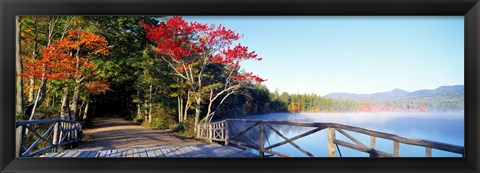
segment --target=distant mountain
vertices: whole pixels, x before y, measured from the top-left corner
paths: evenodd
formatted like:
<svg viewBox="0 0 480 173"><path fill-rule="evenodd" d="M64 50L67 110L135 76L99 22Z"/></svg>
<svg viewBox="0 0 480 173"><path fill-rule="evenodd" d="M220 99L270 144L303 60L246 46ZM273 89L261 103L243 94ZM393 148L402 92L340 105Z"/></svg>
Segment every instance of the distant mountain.
<svg viewBox="0 0 480 173"><path fill-rule="evenodd" d="M464 95L464 85L456 85L452 86L442 86L437 88L433 90L421 90L410 92L400 89L395 89L391 91L385 92L381 92L370 94L364 94L342 93L332 93L325 96L325 97L330 98L346 99L353 100L359 102L374 102L372 103L380 102L398 100L407 100L426 99L428 100L434 98L450 99L452 98L459 99L459 98L463 99Z"/></svg>

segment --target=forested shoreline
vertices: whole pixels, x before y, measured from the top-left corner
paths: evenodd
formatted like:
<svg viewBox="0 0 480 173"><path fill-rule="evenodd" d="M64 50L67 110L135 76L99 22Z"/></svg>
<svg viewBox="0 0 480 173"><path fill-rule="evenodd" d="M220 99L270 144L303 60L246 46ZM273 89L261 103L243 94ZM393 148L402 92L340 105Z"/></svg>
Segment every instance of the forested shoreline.
<svg viewBox="0 0 480 173"><path fill-rule="evenodd" d="M276 58L258 55L246 45L236 44L242 37L241 33L219 25L210 25L194 22L188 22L180 17L103 16L23 16L17 18L17 108L17 120L61 118L87 121L93 117L105 115L119 115L154 128L174 130L192 136L197 123L208 122L220 118L235 117L276 112L345 112L368 111L426 111L424 102L401 103L394 105L370 103L362 103L346 99L329 98L314 94L294 94L285 92L271 91L261 83L267 80L251 72L244 71L240 65L242 61L257 61L262 64L262 58ZM406 105L406 109L401 108Z"/></svg>

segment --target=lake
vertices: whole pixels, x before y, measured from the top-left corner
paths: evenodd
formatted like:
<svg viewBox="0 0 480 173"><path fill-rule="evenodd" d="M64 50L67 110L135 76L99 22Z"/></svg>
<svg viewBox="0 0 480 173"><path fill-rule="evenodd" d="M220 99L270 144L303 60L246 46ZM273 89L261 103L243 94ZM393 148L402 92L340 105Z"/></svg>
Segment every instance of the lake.
<svg viewBox="0 0 480 173"><path fill-rule="evenodd" d="M376 113L367 112L363 113L275 113L251 116L244 119L254 119L305 122L327 122L336 123L354 126L376 131L394 134L408 138L425 139L439 142L464 146L464 113L383 113ZM298 145L314 155L318 157L327 157L327 131L326 129L294 141ZM425 147L400 144L400 156L405 157L425 157ZM304 127L280 125L273 126L284 135L289 138L307 131L314 128ZM287 144L274 148L273 151L297 157L308 157L306 155L287 143ZM376 138L376 149L390 153L393 153L393 141L380 138ZM345 147L339 146L342 157L368 157L368 154L354 150ZM282 141L284 140L267 128L267 135L266 146ZM432 149L432 157L463 157L459 154L446 152L438 150ZM370 136L348 131L346 132L351 135L367 146L369 146ZM336 131L337 139L353 143L347 138ZM245 125L236 123L235 125L240 128ZM250 150L255 153L259 151ZM336 155L339 156L338 150Z"/></svg>

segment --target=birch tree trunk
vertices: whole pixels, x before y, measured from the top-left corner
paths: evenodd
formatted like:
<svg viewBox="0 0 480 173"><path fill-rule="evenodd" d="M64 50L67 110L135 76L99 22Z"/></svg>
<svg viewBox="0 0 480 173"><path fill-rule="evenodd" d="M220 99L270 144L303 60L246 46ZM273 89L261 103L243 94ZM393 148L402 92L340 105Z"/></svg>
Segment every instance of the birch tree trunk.
<svg viewBox="0 0 480 173"><path fill-rule="evenodd" d="M33 105L30 106L32 107L31 110L29 120L32 120L36 109L38 106L42 105L45 99L46 95L46 84L47 80L43 76L41 88L38 90L36 98Z"/></svg>
<svg viewBox="0 0 480 173"><path fill-rule="evenodd" d="M20 34L21 31L20 18L19 16L16 16L16 75L16 114L18 115L23 113L24 112L23 107L23 89L22 78L19 74L23 73L22 66L21 47L20 40L21 39Z"/></svg>
<svg viewBox="0 0 480 173"><path fill-rule="evenodd" d="M85 107L83 114L83 121L86 121L87 119L89 104L89 100L87 99Z"/></svg>
<svg viewBox="0 0 480 173"><path fill-rule="evenodd" d="M71 120L75 120L77 115L78 103L78 101L80 93L80 86L83 80L83 78L81 77L77 77L75 80L75 84L74 91L71 104L70 107L70 112ZM75 54L76 60L76 68L78 69L80 65L79 58L80 47L77 47L76 52L76 56Z"/></svg>
<svg viewBox="0 0 480 173"><path fill-rule="evenodd" d="M189 101L191 97L191 91L188 91L187 93L187 97L185 105L186 106L182 109L184 109L183 120L183 122L186 122L187 121L188 109L191 105L191 102Z"/></svg>
<svg viewBox="0 0 480 173"><path fill-rule="evenodd" d="M83 109L84 111L85 101L82 101L79 107L78 108L78 115L79 117L83 115L83 111L82 113Z"/></svg>
<svg viewBox="0 0 480 173"><path fill-rule="evenodd" d="M178 112L178 119L179 123L182 123L183 121L183 98L181 96L177 96Z"/></svg>
<svg viewBox="0 0 480 173"><path fill-rule="evenodd" d="M148 121L148 108L147 110L148 104L146 99L144 102L144 121Z"/></svg>
<svg viewBox="0 0 480 173"><path fill-rule="evenodd" d="M201 97L198 97L197 95L196 101L195 114L195 118L194 122L195 120L194 124L195 128L194 127L195 131L199 130L197 128L199 122L201 111L201 101L202 101Z"/></svg>
<svg viewBox="0 0 480 173"><path fill-rule="evenodd" d="M76 120L76 116L78 105L78 101L80 90L80 83L76 83L78 84L74 87L74 92L72 98L72 102L70 106L70 119L72 120Z"/></svg>
<svg viewBox="0 0 480 173"><path fill-rule="evenodd" d="M152 103L153 99L152 101L153 85L152 87L153 83L151 80L149 88L149 108L148 115L148 119L151 124L152 121Z"/></svg>
<svg viewBox="0 0 480 173"><path fill-rule="evenodd" d="M28 103L33 103L34 99L34 88L35 82L34 77L29 77L29 81L28 94Z"/></svg>
<svg viewBox="0 0 480 173"><path fill-rule="evenodd" d="M62 119L66 119L70 117L68 114L68 97L69 91L68 93L68 88L64 88L64 95L62 96L61 107L61 113L60 118Z"/></svg>
<svg viewBox="0 0 480 173"><path fill-rule="evenodd" d="M137 101L138 99L137 108L137 119L140 119L142 115L141 112L141 108L140 93L140 87L138 83L137 84Z"/></svg>
<svg viewBox="0 0 480 173"><path fill-rule="evenodd" d="M38 45L37 34L38 36L37 27L37 17L33 16L34 24L33 23L34 31L33 36L34 34L33 44L32 59L34 59L35 60L37 56ZM28 98L28 104L33 103L34 99L34 91L35 79L32 75L30 78L29 76L29 81Z"/></svg>

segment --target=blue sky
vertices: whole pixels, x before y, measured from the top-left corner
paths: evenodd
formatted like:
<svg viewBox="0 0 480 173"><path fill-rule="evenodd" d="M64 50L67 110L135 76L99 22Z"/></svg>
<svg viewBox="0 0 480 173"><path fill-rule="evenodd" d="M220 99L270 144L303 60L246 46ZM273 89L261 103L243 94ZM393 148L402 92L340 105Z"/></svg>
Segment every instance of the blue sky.
<svg viewBox="0 0 480 173"><path fill-rule="evenodd" d="M186 20L212 24L221 24L244 35L239 42L257 52L259 56L263 58L262 62L254 61L246 61L241 64L243 69L255 73L268 80L264 83L272 92L277 88L279 92L300 93L313 93L324 95L334 92L369 93L388 91L398 88L410 91L425 89L434 89L443 85L464 85L464 22L463 16L358 16L320 16L298 17L258 16L183 16Z"/></svg>

